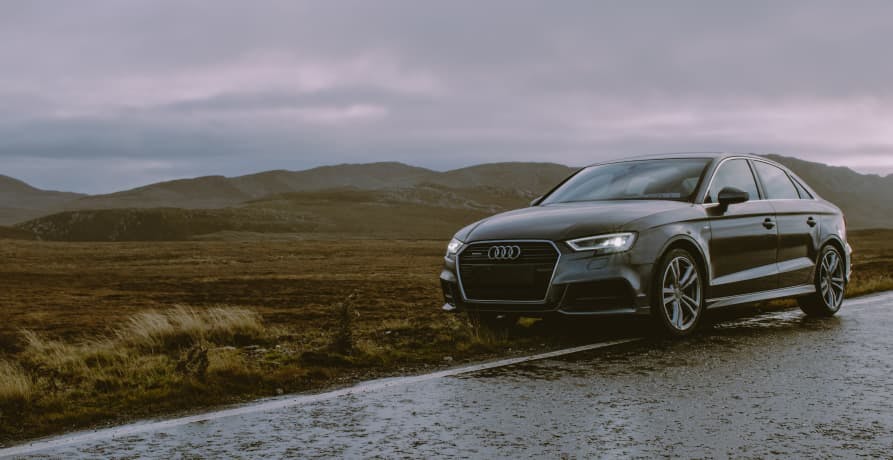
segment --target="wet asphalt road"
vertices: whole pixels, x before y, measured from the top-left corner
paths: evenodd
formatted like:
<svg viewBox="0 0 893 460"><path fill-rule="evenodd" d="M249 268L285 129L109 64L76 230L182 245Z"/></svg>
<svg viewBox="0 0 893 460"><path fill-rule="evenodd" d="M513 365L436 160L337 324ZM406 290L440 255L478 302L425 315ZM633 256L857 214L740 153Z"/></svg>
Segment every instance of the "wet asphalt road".
<svg viewBox="0 0 893 460"><path fill-rule="evenodd" d="M717 324L692 338L679 341L642 340L604 349L455 376L432 379L288 407L173 426L114 439L95 439L34 454L49 457L291 457L528 458L656 457L815 458L865 457L893 458L893 294L848 301L836 318L809 320L797 310L740 318Z"/></svg>

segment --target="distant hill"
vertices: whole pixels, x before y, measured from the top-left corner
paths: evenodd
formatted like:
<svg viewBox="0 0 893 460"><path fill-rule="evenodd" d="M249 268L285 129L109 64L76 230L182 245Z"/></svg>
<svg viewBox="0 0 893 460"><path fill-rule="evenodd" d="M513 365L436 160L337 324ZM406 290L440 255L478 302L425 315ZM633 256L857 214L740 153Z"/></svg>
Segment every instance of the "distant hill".
<svg viewBox="0 0 893 460"><path fill-rule="evenodd" d="M477 202L467 190L454 191L437 186L422 186L410 188L372 191L355 189L334 189L316 192L296 192L272 196L226 209L194 209L156 208L68 211L36 219L19 225L19 229L32 233L45 240L78 241L152 241L223 238L233 235L286 233L320 238L335 237L364 238L447 238L459 227L501 210L522 205L528 198L511 192L492 190L481 190L491 201Z"/></svg>
<svg viewBox="0 0 893 460"><path fill-rule="evenodd" d="M88 196L66 203L65 208L69 210L96 209L146 208L172 207L190 209L213 208L223 208L253 198L253 196L242 191L232 183L232 179L221 176L206 176L190 179L175 180L157 183L129 190L108 194Z"/></svg>
<svg viewBox="0 0 893 460"><path fill-rule="evenodd" d="M0 226L0 239L13 239L28 240L32 240L36 239L36 235L32 232L24 229L8 227L4 226Z"/></svg>
<svg viewBox="0 0 893 460"><path fill-rule="evenodd" d="M367 190L410 186L425 181L439 173L431 170L395 162L381 162L365 164L345 164L320 167L302 171L289 171L281 170L265 172L233 178L232 182L239 188L253 197L260 197L281 193L350 187Z"/></svg>
<svg viewBox="0 0 893 460"><path fill-rule="evenodd" d="M257 212L240 209L219 209L193 210L173 208L150 208L146 209L115 209L62 212L19 224L17 228L31 233L43 240L58 241L172 241L189 239L197 235L209 234L224 231L288 233L314 231L317 226L297 215Z"/></svg>
<svg viewBox="0 0 893 460"><path fill-rule="evenodd" d="M858 173L846 167L838 167L776 155L766 155L771 159L785 165L801 177L817 192L824 198L838 205L845 213L849 226L853 228L886 228L893 227L893 174L883 177L876 175Z"/></svg>
<svg viewBox="0 0 893 460"><path fill-rule="evenodd" d="M572 172L573 168L557 164L513 163L480 165L447 172L440 172L393 162L364 164L347 164L320 167L302 171L271 171L231 178L212 176L163 182L116 193L85 197L67 204L65 208L70 210L89 209L142 208L174 207L190 209L229 207L246 201L276 194L311 191L348 187L364 190L410 187L426 183L458 188L489 186L516 189L531 193L542 193Z"/></svg>
<svg viewBox="0 0 893 460"><path fill-rule="evenodd" d="M8 225L34 218L62 209L63 205L86 195L74 193L40 190L24 182L4 175L0 175L0 225Z"/></svg>
<svg viewBox="0 0 893 460"><path fill-rule="evenodd" d="M570 167L553 163L529 163L513 162L511 163L497 163L483 164L436 174L435 176L427 179L428 182L435 183L455 188L478 187L492 187L517 190L529 196L535 197L547 192L579 168Z"/></svg>
<svg viewBox="0 0 893 460"><path fill-rule="evenodd" d="M168 240L221 237L230 235L286 233L316 238L332 236L394 238L445 238L465 224L494 213L524 206L533 198L544 193L573 172L576 168L550 163L494 163L442 172L396 163L332 165L303 171L271 171L236 177L211 176L164 182L106 195L89 196L40 190L0 175L0 207L0 225L17 221L18 236L33 234L42 239L87 241ZM819 194L843 208L851 228L893 227L893 176L864 175L848 169L786 157L768 155L801 175Z"/></svg>

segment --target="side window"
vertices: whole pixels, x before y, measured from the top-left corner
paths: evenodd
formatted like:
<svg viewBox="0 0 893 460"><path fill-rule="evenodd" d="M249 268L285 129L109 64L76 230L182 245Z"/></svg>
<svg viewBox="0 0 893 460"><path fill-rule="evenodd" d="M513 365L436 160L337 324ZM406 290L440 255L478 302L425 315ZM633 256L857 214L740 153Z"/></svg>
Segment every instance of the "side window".
<svg viewBox="0 0 893 460"><path fill-rule="evenodd" d="M797 179L793 179L794 184L799 194L801 199L812 199L814 198Z"/></svg>
<svg viewBox="0 0 893 460"><path fill-rule="evenodd" d="M801 198L787 173L775 166L759 161L754 161L755 168L763 185L768 199L798 199Z"/></svg>
<svg viewBox="0 0 893 460"><path fill-rule="evenodd" d="M756 200L760 199L756 183L750 167L745 159L735 159L724 162L719 168L715 175L710 189L705 199L705 203L718 203L717 197L722 188L731 187L747 192L752 200Z"/></svg>

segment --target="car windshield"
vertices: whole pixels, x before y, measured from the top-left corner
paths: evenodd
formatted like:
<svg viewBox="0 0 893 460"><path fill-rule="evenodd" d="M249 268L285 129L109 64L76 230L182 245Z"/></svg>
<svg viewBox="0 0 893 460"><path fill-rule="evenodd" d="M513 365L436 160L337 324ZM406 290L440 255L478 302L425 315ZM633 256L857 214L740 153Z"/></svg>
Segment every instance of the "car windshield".
<svg viewBox="0 0 893 460"><path fill-rule="evenodd" d="M591 201L626 200L660 200L691 201L703 173L711 160L704 158L683 158L675 159L635 160L587 167L569 179L554 190L543 200L543 204Z"/></svg>

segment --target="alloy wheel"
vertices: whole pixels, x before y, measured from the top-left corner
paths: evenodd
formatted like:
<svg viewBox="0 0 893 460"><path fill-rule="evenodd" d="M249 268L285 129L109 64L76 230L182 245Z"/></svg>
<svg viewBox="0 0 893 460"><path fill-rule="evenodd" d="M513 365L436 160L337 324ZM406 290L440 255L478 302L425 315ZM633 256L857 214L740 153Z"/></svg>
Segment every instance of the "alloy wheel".
<svg viewBox="0 0 893 460"><path fill-rule="evenodd" d="M838 309L843 300L845 291L844 268L839 255L836 250L828 250L823 257L820 268L819 285L822 298L826 305L830 308L834 310Z"/></svg>
<svg viewBox="0 0 893 460"><path fill-rule="evenodd" d="M662 304L670 325L680 331L686 331L695 324L700 314L702 290L697 267L693 261L683 256L677 256L668 263L663 276L662 289Z"/></svg>

